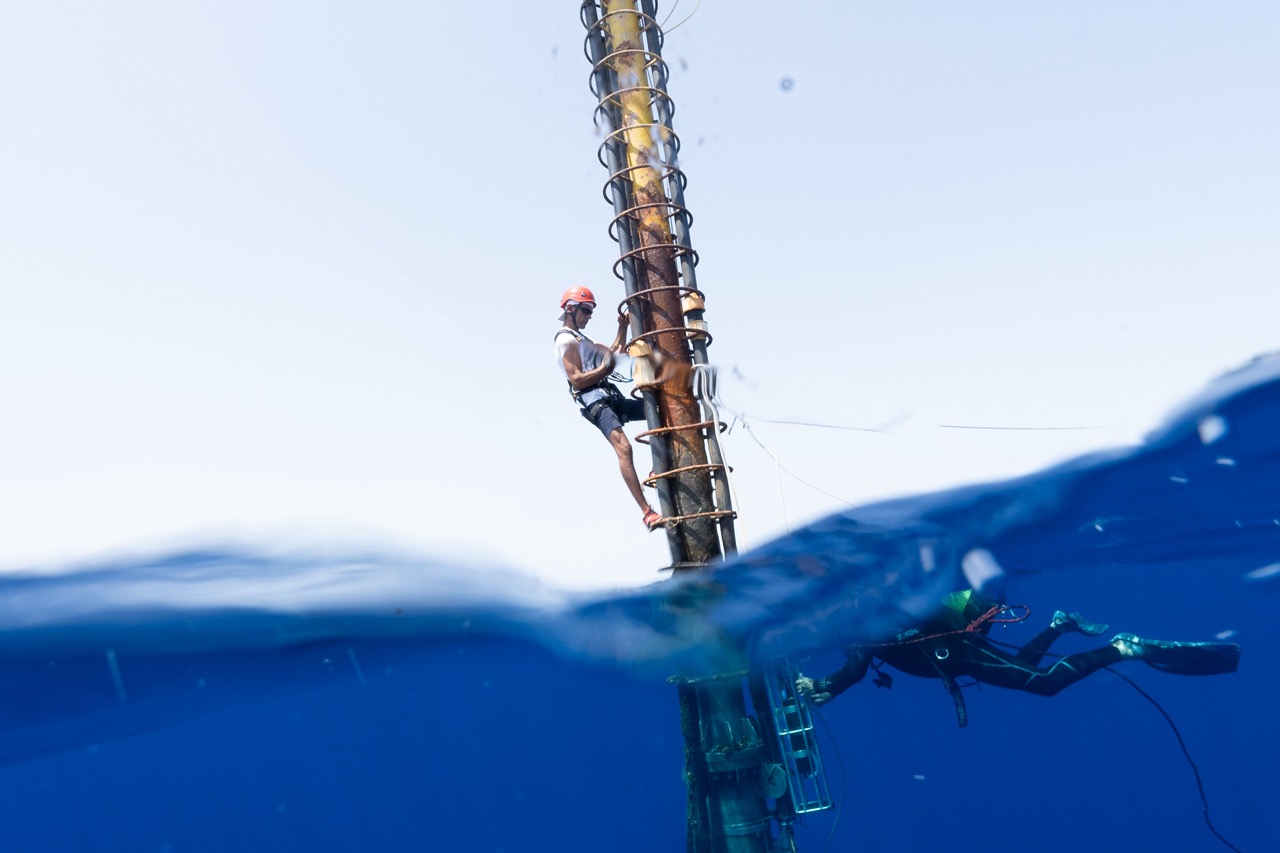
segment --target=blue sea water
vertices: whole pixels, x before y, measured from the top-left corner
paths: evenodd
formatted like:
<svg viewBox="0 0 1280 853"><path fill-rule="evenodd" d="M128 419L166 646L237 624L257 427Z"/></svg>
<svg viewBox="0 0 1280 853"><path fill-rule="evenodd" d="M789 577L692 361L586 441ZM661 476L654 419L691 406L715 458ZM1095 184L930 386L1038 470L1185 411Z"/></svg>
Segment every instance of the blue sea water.
<svg viewBox="0 0 1280 853"><path fill-rule="evenodd" d="M882 636L926 614L942 593L974 584L1032 609L1029 622L996 629L992 637L1021 645L1060 607L1139 635L1169 639L1228 639L1244 647L1238 674L1185 678L1129 662L1118 667L1168 711L1198 768L1214 825L1239 850L1280 850L1280 817L1273 806L1280 755L1276 606L1280 585L1280 358L1265 356L1216 382L1170 417L1142 446L1093 455L1017 480L892 501L831 516L701 576L610 595L566 595L498 570L397 554L210 549L0 577L0 843L5 851L676 851L685 848L683 748L673 676L737 666L743 656L795 655L805 673L822 674L841 664L841 642ZM970 725L961 729L941 682L898 675L889 691L864 682L818 712L820 737L837 808L806 817L798 831L799 851L1227 850L1207 827L1193 769L1161 712L1123 680L1101 671L1051 699L975 685L965 689ZM1065 653L1101 642L1071 635L1054 650Z"/></svg>

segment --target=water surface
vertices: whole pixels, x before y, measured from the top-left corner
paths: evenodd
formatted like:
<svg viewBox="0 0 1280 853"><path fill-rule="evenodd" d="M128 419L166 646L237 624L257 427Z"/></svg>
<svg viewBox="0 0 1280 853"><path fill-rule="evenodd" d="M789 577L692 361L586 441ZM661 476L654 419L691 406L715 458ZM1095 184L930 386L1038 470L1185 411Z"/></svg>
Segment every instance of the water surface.
<svg viewBox="0 0 1280 853"><path fill-rule="evenodd" d="M1244 648L1240 672L1225 677L1176 677L1131 662L1120 667L1169 712L1197 763L1216 827L1241 850L1278 849L1280 828L1271 800L1280 753L1274 611L1280 588L1280 358L1262 358L1215 383L1169 418L1141 447L1099 453L1017 480L891 501L831 516L699 577L615 594L567 595L498 568L436 561L419 555L213 547L0 578L0 790L5 850L646 851L684 849L683 741L671 675L713 672L754 658L787 653L812 675L837 667L841 641L878 638L926 614L939 594L975 583L1031 609L1029 621L992 634L1020 645L1062 607L1140 635L1170 639L1230 638ZM965 690L971 723L961 730L941 683L898 675L889 691L863 682L820 713L820 733L838 809L808 817L799 831L799 850L818 850L1215 850L1191 768L1161 713L1122 680L1102 671L1052 699L975 686ZM1058 652L1098 642L1068 636Z"/></svg>

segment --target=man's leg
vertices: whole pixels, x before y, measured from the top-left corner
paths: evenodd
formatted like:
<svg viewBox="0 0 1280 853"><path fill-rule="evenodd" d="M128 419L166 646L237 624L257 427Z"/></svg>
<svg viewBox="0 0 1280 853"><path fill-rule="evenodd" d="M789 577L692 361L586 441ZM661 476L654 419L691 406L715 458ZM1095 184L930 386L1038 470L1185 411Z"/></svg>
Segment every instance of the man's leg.
<svg viewBox="0 0 1280 853"><path fill-rule="evenodd" d="M618 458L620 471L630 493L637 504L643 510L645 524L651 530L662 521L661 517L651 509L645 497L634 466L632 446L622 429L626 406L621 417L612 402L599 401L584 409L584 416L599 429L609 442Z"/></svg>
<svg viewBox="0 0 1280 853"><path fill-rule="evenodd" d="M632 444L619 426L608 434L608 438L617 455L621 474L638 506L647 513L651 508L646 499L634 465Z"/></svg>

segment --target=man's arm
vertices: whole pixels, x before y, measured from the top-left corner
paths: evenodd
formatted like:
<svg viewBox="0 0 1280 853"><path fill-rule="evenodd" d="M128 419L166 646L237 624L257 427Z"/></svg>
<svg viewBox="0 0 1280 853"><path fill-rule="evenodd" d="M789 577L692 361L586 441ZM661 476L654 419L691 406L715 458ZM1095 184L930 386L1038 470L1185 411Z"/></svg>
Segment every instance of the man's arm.
<svg viewBox="0 0 1280 853"><path fill-rule="evenodd" d="M563 351L562 360L565 372L573 388L578 391L586 390L597 385L609 375L612 370L614 360L612 352L606 352L602 363L597 367L590 370L583 369L579 352L577 346L569 346Z"/></svg>
<svg viewBox="0 0 1280 853"><path fill-rule="evenodd" d="M845 650L847 660L842 668L828 676L816 680L802 675L797 679L797 690L816 706L828 703L847 689L864 678L871 662L871 654L852 647Z"/></svg>
<svg viewBox="0 0 1280 853"><path fill-rule="evenodd" d="M629 312L624 310L618 317L618 332L610 349L614 352L621 352L626 342L629 330L630 317Z"/></svg>

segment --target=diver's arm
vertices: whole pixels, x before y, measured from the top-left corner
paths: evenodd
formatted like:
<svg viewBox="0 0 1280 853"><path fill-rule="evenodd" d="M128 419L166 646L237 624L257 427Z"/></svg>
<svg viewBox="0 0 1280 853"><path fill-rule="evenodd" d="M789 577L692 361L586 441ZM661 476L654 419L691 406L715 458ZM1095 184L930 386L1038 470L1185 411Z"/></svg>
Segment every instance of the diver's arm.
<svg viewBox="0 0 1280 853"><path fill-rule="evenodd" d="M859 649L850 647L845 652L847 660L843 667L830 675L815 680L801 675L797 680L797 690L816 706L828 703L847 689L864 678L871 662L871 655Z"/></svg>

